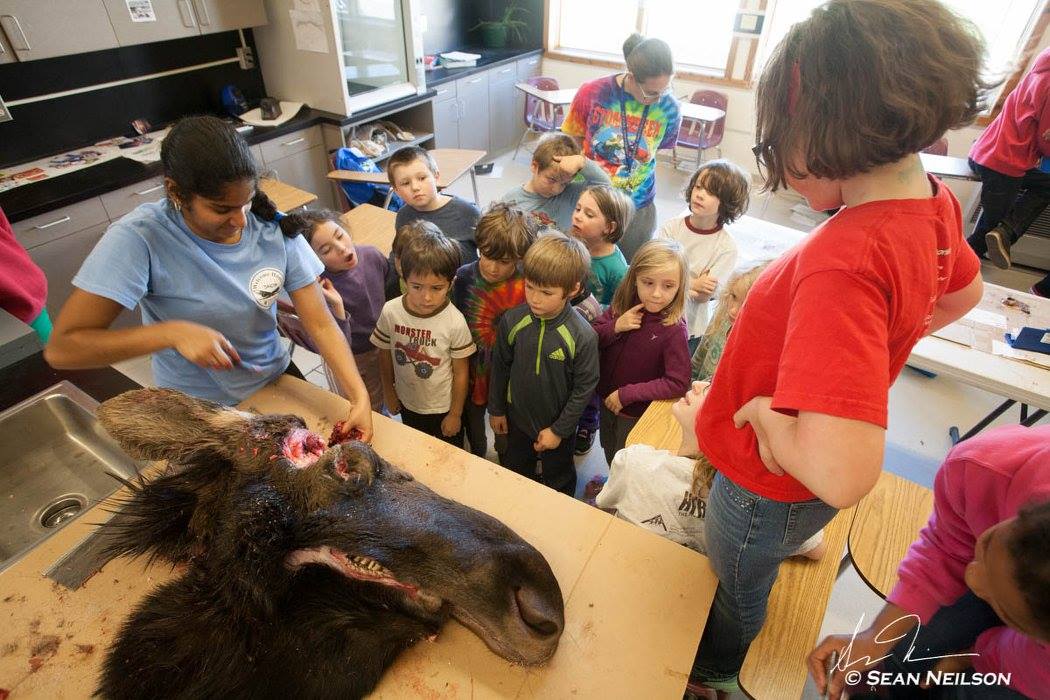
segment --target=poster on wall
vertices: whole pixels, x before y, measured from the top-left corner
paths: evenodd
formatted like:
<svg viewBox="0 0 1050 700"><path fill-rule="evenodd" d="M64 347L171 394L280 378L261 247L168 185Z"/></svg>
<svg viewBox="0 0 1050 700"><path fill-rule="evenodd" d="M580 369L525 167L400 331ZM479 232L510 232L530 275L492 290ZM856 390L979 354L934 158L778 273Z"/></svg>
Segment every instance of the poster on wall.
<svg viewBox="0 0 1050 700"><path fill-rule="evenodd" d="M132 22L138 23L145 22L156 22L156 14L151 0L125 0L126 5Z"/></svg>

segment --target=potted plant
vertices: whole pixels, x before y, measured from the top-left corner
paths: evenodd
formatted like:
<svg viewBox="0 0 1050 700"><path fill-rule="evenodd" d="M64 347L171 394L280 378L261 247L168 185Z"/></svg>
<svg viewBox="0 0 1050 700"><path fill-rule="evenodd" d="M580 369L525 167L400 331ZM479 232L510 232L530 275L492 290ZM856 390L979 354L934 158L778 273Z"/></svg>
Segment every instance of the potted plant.
<svg viewBox="0 0 1050 700"><path fill-rule="evenodd" d="M504 48L507 44L508 35L512 37L519 43L524 42L525 36L524 31L528 26L526 22L518 17L530 14L528 10L518 5L516 1L512 1L506 7L501 17L496 20L481 20L469 31L481 30L482 44L487 48Z"/></svg>

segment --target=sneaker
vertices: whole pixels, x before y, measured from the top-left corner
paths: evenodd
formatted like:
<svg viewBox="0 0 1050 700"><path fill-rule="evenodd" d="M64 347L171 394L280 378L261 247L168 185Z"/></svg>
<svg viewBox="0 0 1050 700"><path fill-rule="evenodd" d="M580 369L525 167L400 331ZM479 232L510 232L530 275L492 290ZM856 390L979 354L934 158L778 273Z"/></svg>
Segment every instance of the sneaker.
<svg viewBox="0 0 1050 700"><path fill-rule="evenodd" d="M990 261L999 269L1008 270L1011 268L1010 252L1010 244L1004 231L999 226L986 233L985 238L987 246L987 254Z"/></svg>
<svg viewBox="0 0 1050 700"><path fill-rule="evenodd" d="M1050 295L1044 293L1039 289L1037 285L1032 285L1030 288L1029 293L1042 298L1050 298Z"/></svg>
<svg viewBox="0 0 1050 700"><path fill-rule="evenodd" d="M596 498L603 488L608 478L605 474L597 474L590 479L585 486L583 494L583 500L590 505L596 506Z"/></svg>
<svg viewBox="0 0 1050 700"><path fill-rule="evenodd" d="M579 428L576 435L574 450L574 454L577 456L585 455L590 451L595 441L596 431L583 428Z"/></svg>

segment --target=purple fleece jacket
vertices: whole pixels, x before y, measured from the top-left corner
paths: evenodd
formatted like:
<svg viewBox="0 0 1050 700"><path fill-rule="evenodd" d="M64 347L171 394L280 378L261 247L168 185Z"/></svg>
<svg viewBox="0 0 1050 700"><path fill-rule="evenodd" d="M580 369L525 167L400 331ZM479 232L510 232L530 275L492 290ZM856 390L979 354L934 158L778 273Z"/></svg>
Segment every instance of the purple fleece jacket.
<svg viewBox="0 0 1050 700"><path fill-rule="evenodd" d="M669 326L663 325L663 315L643 312L641 328L619 334L615 332L616 316L611 307L592 323L599 340L600 363L599 396L602 401L615 390L619 390L620 401L623 406L622 415L640 417L651 401L681 397L688 390L690 381L690 360L687 344L687 326L684 318Z"/></svg>

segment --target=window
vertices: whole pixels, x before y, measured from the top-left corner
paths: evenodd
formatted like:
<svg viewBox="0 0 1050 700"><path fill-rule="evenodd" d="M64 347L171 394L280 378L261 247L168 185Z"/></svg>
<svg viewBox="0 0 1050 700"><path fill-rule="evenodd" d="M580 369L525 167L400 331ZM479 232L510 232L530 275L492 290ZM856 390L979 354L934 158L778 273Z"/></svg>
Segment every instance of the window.
<svg viewBox="0 0 1050 700"><path fill-rule="evenodd" d="M974 23L980 30L985 40L987 52L986 68L988 75L1000 77L1007 75L1017 68L1015 63L1034 27L1045 4L1045 0L1000 0L996 3L985 0L941 0L958 14ZM771 52L794 23L806 19L814 8L822 4L824 0L775 0L767 17L767 24L758 66L763 65Z"/></svg>
<svg viewBox="0 0 1050 700"><path fill-rule="evenodd" d="M556 14L557 37L551 37L551 44L561 50L599 55L610 60L622 62L622 42L634 31L668 41L681 71L698 72L720 77L725 75L733 40L733 26L740 0L706 0L702 2L683 2L679 0L563 0L550 3L552 15Z"/></svg>
<svg viewBox="0 0 1050 700"><path fill-rule="evenodd" d="M734 23L741 6L755 4L734 0L546 0L549 9L547 47L556 57L613 67L623 66L621 43L633 31L658 37L668 42L675 57L679 75L688 79L748 86L752 76L757 76L771 51L794 23L804 19L825 0L767 0L761 39L757 41L746 34L734 34ZM987 69L990 76L1003 77L1018 69L1016 62L1025 49L1034 46L1031 40L1039 40L1046 23L1039 18L1048 12L1048 0L941 0L981 29L988 51Z"/></svg>

